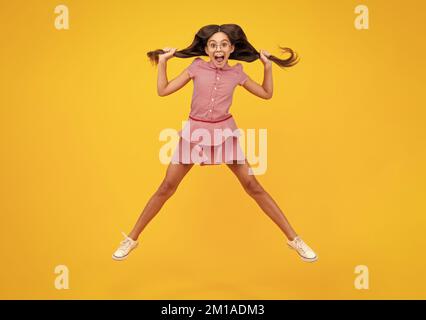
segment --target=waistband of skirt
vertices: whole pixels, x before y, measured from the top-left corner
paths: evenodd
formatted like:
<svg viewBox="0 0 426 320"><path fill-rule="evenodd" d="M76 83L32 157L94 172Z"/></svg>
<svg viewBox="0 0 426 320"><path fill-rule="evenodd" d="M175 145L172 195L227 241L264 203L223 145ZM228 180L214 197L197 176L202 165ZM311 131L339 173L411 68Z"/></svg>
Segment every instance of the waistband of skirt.
<svg viewBox="0 0 426 320"><path fill-rule="evenodd" d="M197 121L199 121L211 123L215 123L224 121L232 117L232 114L229 114L226 118L219 120L211 120L199 119L192 116L189 116L190 119Z"/></svg>

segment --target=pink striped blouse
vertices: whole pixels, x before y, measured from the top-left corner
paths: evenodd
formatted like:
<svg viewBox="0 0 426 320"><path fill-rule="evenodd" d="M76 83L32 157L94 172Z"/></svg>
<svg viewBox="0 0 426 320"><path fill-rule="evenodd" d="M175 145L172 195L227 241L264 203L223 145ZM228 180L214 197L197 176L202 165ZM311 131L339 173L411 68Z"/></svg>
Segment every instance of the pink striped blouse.
<svg viewBox="0 0 426 320"><path fill-rule="evenodd" d="M192 99L190 116L198 119L214 121L221 120L229 116L229 110L232 103L233 92L236 86L244 84L248 77L244 71L241 62L232 67L227 64L222 68L216 68L212 61L207 62L197 56L187 69L189 76L193 79L194 85L194 89Z"/></svg>
<svg viewBox="0 0 426 320"><path fill-rule="evenodd" d="M201 128L209 130L213 138L215 129L230 129L234 131L238 128L232 116L229 112L232 101L234 90L237 85L243 85L249 76L243 70L242 64L238 63L232 67L227 64L221 68L217 68L212 61L205 61L197 56L186 69L189 75L193 80L194 86L189 117L188 126L190 125L190 132L196 129ZM216 145L224 142L216 141L212 141L210 145ZM180 130L179 134L182 136Z"/></svg>
<svg viewBox="0 0 426 320"><path fill-rule="evenodd" d="M183 129L178 132L181 138L172 158L172 162L191 163L200 162L201 165L222 163L236 160L245 161L244 155L238 141L240 133L232 115L229 112L232 101L234 90L237 85L243 85L248 78L247 74L243 71L243 67L240 62L231 67L227 64L221 68L217 68L212 61L207 62L197 56L186 69L189 75L193 80L194 87L189 118ZM203 129L202 132L208 131L210 139L200 138L198 129ZM195 155L202 155L201 159L193 159L194 149L196 150ZM183 141L188 142L189 148L185 149ZM226 148L227 142L231 142L231 148ZM217 132L225 133L216 135Z"/></svg>

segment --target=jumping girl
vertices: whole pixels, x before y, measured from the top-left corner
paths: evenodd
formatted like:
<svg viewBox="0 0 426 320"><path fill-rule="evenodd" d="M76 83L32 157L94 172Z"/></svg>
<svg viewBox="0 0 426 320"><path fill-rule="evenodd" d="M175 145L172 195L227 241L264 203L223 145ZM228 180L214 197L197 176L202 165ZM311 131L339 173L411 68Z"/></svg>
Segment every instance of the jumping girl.
<svg viewBox="0 0 426 320"><path fill-rule="evenodd" d="M222 25L208 25L200 29L196 34L192 44L185 49L178 51L174 48L167 48L146 53L151 61L158 65L157 91L160 96L166 96L182 88L192 79L194 86L190 113L187 124L179 133L180 139L166 172L164 179L143 210L133 229L128 235L123 232L124 239L111 257L115 260L124 260L138 244L137 240L140 234L169 198L174 194L183 178L196 163L203 165L225 163L238 179L245 190L257 203L260 207L278 226L286 236L288 246L296 251L303 261L312 262L318 259L317 255L301 238L292 227L276 203L250 172L250 167L242 153L237 137L238 127L229 111L234 90L237 85L243 86L249 92L263 99L269 99L273 96L272 61L283 68L295 65L298 61L298 55L290 48L281 48L284 53L290 53L289 58L282 60L263 50L257 51L249 42L241 27L235 24L224 24ZM264 67L264 79L261 85L251 79L243 70L242 64L238 63L232 67L228 63L228 59L250 62L260 59ZM188 67L173 80L168 81L166 71L167 62L172 56L182 58L196 57ZM210 133L218 129L229 130L234 133L224 138L200 142L193 139L193 131L202 129ZM202 60L199 56L209 56L209 61ZM184 132L189 132L189 136Z"/></svg>

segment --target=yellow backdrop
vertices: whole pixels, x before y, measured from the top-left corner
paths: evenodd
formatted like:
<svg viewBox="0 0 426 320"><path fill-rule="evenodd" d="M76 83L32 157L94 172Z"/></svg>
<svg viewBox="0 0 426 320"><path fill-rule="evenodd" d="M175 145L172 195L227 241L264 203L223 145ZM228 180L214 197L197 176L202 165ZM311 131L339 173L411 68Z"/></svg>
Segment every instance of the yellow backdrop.
<svg viewBox="0 0 426 320"><path fill-rule="evenodd" d="M425 49L424 40L426 4L419 1L271 1L263 3L235 0L216 7L209 2L143 1L1 1L0 3L1 65L1 233L2 263L0 277L0 299L84 299L88 298L135 299L330 299L425 298L425 171ZM124 262L114 262L110 257L122 238L120 231L129 232L143 207L163 178L167 166L159 162L159 132L165 128L179 128L189 112L192 84L167 97L156 96L156 69L147 60L146 51L169 46L181 49L189 45L198 29L209 24L239 23L254 46L279 56L278 45L292 47L302 56L299 65L285 71L273 65L274 97L270 100L261 100L238 86L231 110L240 128L268 129L268 168L265 174L257 177L265 189L273 196L297 231L318 252L319 260L313 264L304 263L286 246L284 235L250 198L226 166L194 166L176 192L141 235L139 248ZM363 4L369 8L369 30L357 30L354 26L356 5ZM63 3L69 10L69 30L55 29L55 7ZM55 269L59 264L68 267L69 289L57 290ZM193 59L173 59L168 62L168 79L177 76ZM260 83L264 77L260 60L243 64L245 72ZM357 267L368 267L369 289L356 289Z"/></svg>

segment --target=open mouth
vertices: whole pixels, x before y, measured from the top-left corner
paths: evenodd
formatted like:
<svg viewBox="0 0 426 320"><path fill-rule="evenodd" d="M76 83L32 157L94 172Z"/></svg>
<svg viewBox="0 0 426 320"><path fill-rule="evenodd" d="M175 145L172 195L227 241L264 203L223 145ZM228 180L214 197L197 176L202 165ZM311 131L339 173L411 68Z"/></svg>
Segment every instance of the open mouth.
<svg viewBox="0 0 426 320"><path fill-rule="evenodd" d="M214 59L219 63L223 62L224 58L224 56L215 56Z"/></svg>

